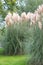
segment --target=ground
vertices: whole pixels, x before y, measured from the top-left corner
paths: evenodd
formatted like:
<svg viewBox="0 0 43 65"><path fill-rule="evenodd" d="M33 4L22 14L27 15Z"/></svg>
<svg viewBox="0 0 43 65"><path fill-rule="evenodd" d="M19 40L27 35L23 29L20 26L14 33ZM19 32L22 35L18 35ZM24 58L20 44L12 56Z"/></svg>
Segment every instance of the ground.
<svg viewBox="0 0 43 65"><path fill-rule="evenodd" d="M26 62L27 56L0 56L0 65L26 65Z"/></svg>

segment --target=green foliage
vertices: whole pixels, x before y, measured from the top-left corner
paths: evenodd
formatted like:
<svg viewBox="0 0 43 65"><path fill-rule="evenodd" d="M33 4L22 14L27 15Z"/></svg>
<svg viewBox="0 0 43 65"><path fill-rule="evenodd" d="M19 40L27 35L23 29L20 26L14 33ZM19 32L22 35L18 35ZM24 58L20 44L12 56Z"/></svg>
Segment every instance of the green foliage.
<svg viewBox="0 0 43 65"><path fill-rule="evenodd" d="M15 4L16 0L3 0L5 1L5 5L7 5L8 10L12 12L12 10L13 12L16 7L16 2Z"/></svg>
<svg viewBox="0 0 43 65"><path fill-rule="evenodd" d="M3 55L4 54L4 50L1 46L0 48L0 55Z"/></svg>
<svg viewBox="0 0 43 65"><path fill-rule="evenodd" d="M25 11L28 12L29 11L30 12L34 12L37 8L39 5L43 4L43 0L25 0L26 4Z"/></svg>
<svg viewBox="0 0 43 65"><path fill-rule="evenodd" d="M21 0L23 1L20 0L19 3L20 1L19 12L24 12L25 10L26 14L28 12L34 12L37 8L39 5L43 4L43 0ZM25 7L24 5L25 3ZM24 2L24 3L23 4L23 2Z"/></svg>
<svg viewBox="0 0 43 65"><path fill-rule="evenodd" d="M0 0L0 16L1 14L0 19L2 18L2 22L9 11L12 13L12 12L16 12L17 11L16 4L16 0L3 0L5 1Z"/></svg>

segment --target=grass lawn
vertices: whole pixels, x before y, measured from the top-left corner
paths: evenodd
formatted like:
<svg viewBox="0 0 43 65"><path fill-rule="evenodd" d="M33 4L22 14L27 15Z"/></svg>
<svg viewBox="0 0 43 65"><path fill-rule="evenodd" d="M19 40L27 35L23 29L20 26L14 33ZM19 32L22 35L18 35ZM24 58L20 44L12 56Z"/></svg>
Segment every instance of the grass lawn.
<svg viewBox="0 0 43 65"><path fill-rule="evenodd" d="M26 65L26 62L27 56L0 56L0 65Z"/></svg>

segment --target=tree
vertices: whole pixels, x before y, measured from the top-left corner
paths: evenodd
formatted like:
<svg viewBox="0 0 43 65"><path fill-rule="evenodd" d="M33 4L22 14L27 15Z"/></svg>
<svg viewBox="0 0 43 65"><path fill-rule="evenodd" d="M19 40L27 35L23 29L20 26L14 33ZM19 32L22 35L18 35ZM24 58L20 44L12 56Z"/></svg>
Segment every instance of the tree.
<svg viewBox="0 0 43 65"><path fill-rule="evenodd" d="M16 11L15 12L17 11L16 4L16 0L2 0L4 1L0 0L0 18L1 16L0 20L2 17L2 22L9 11L12 12Z"/></svg>

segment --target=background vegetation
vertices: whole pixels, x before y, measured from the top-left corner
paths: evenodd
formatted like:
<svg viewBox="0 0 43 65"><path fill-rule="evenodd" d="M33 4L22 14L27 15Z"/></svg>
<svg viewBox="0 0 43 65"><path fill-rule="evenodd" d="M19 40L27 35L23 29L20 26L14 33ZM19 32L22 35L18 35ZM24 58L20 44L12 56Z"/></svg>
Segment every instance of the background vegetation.
<svg viewBox="0 0 43 65"><path fill-rule="evenodd" d="M39 65L37 64L42 65L43 65L43 26L41 31L40 29L39 29L37 25L36 25L35 29L34 26L30 28L29 27L28 23L26 23L26 22L21 25L22 24L18 25L20 24L15 24L15 28L14 26L8 26L7 28L5 27L6 23L5 22L5 18L8 12L14 13L12 12L18 12L19 14L19 16L22 12L26 12L26 13L30 12L34 12L37 8L39 5L43 4L43 0L0 0L0 55L3 55L1 54L6 55L23 55L27 54L25 55L29 54L33 54L31 55L31 59L27 61L29 62L26 64L31 65ZM10 62L10 63L12 62L7 60L8 62L6 63ZM22 61L24 61L23 64L26 65L24 64L25 62L25 60ZM0 65L3 60L2 61L0 60L1 61L0 63ZM12 65L14 63L13 61ZM22 63L19 64L23 65L22 64ZM43 23L43 20L42 21Z"/></svg>

